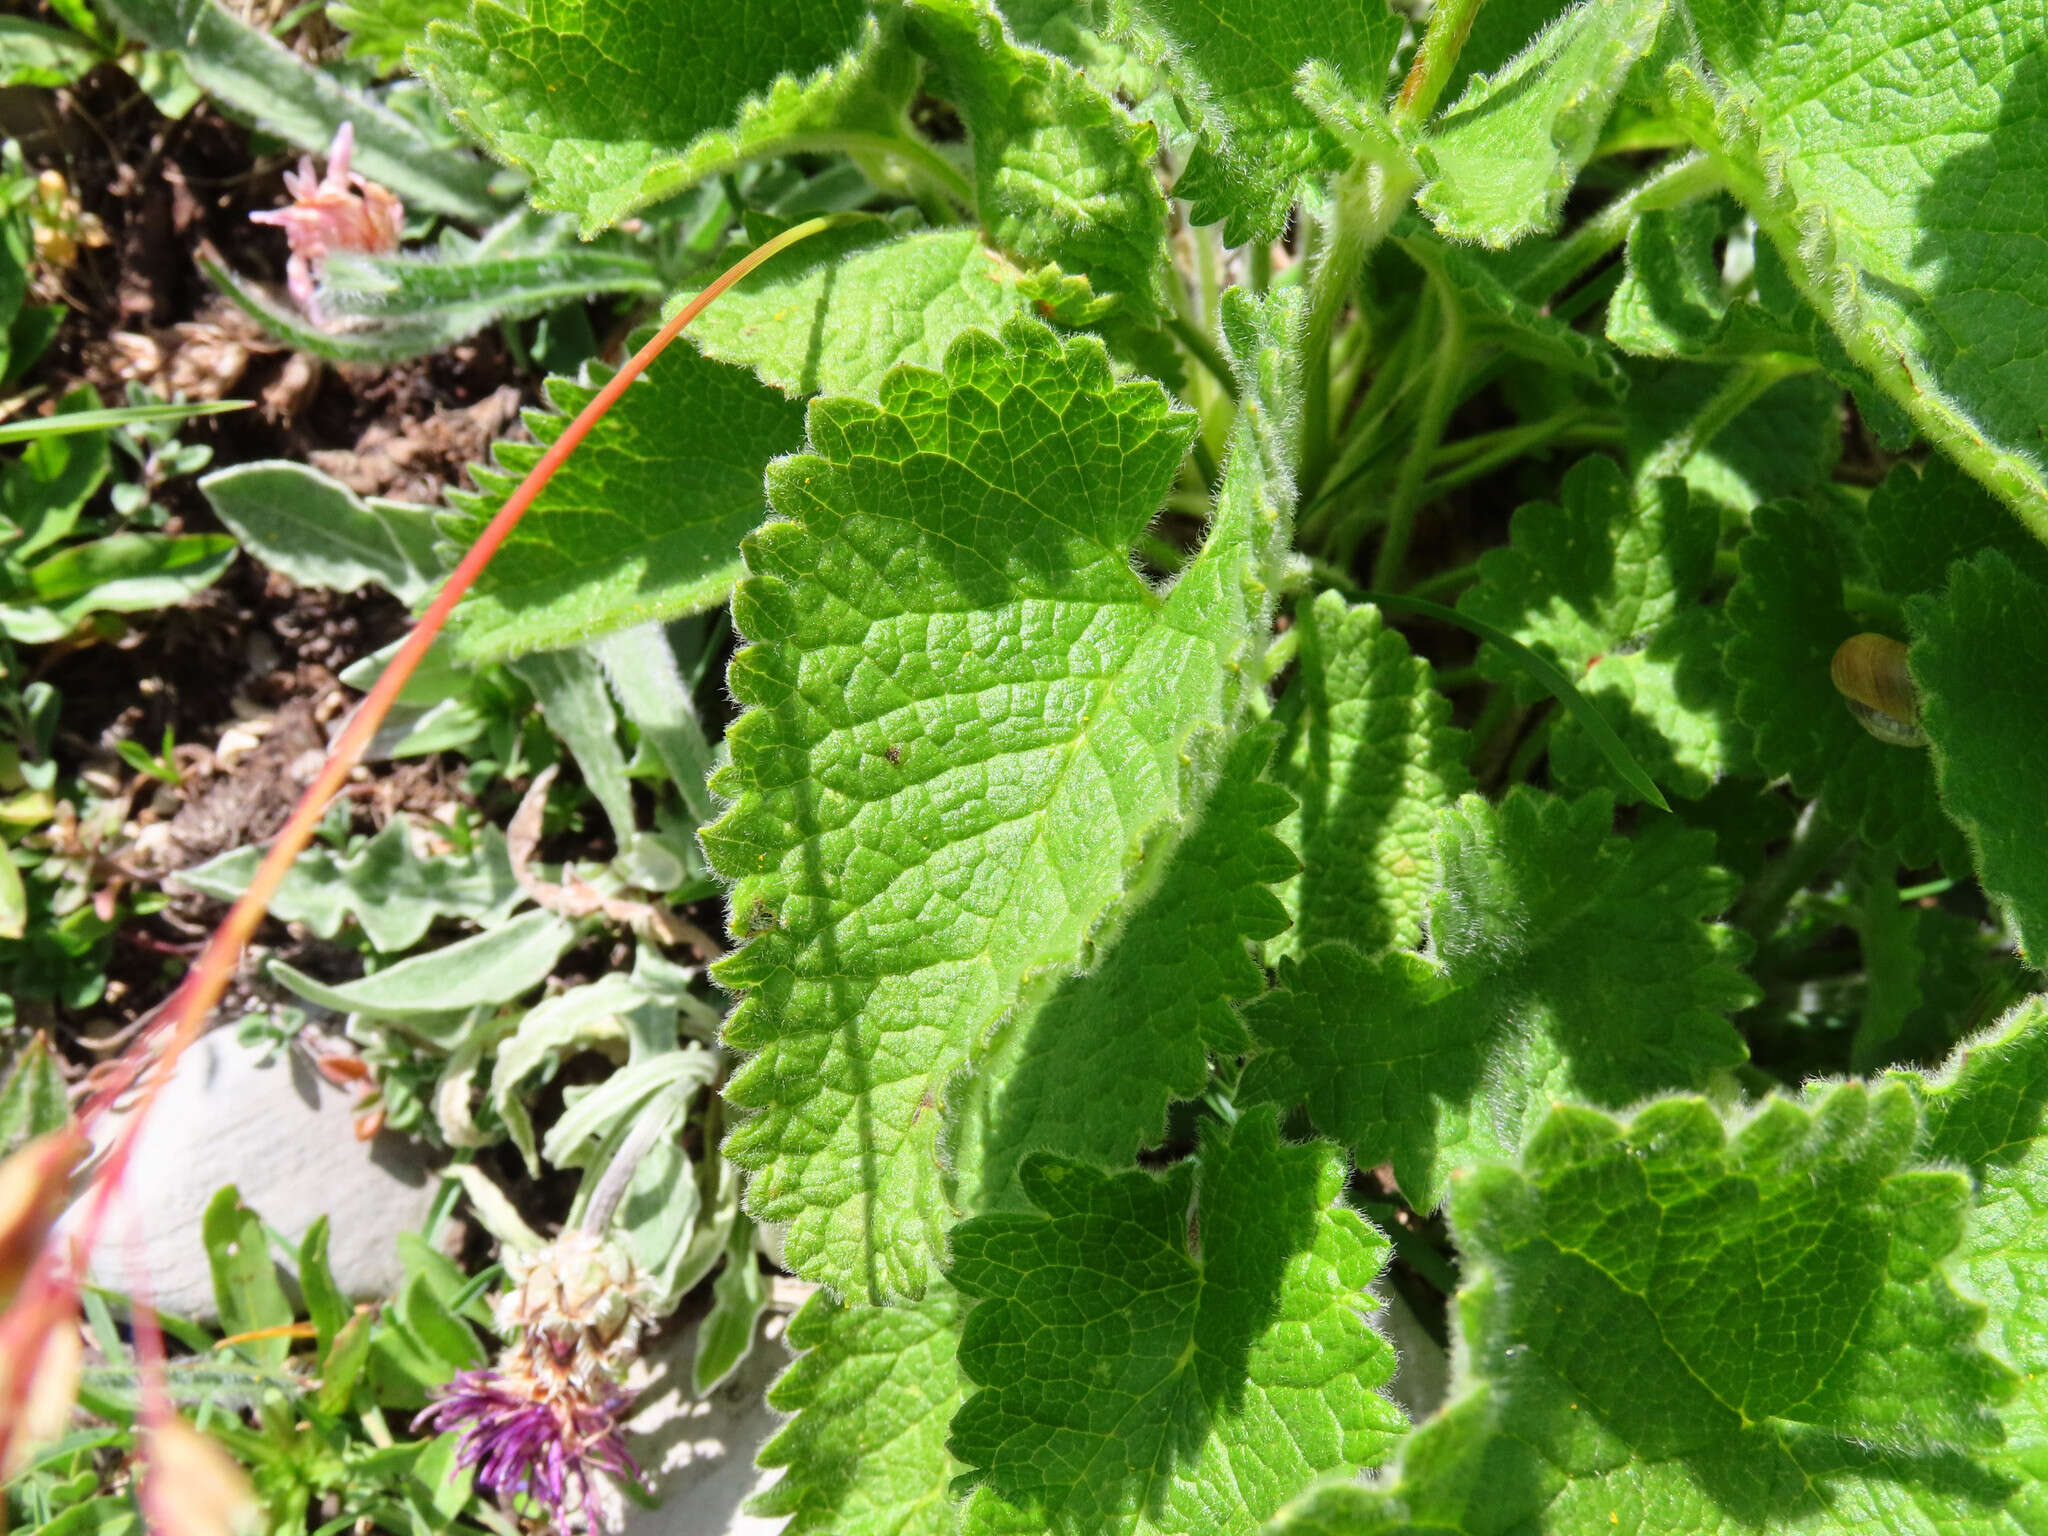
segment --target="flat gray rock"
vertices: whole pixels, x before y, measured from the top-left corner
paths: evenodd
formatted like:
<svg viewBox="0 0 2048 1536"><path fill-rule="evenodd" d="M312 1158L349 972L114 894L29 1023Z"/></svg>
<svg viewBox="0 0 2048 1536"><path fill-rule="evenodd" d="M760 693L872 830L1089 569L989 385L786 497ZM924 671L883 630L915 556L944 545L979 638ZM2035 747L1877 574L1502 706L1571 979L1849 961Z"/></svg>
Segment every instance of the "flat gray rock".
<svg viewBox="0 0 2048 1536"><path fill-rule="evenodd" d="M422 1227L437 1185L423 1150L401 1137L382 1135L365 1144L353 1135L350 1094L321 1079L299 1051L280 1052L268 1065L225 1030L215 1030L189 1047L151 1112L93 1258L92 1279L114 1290L133 1289L138 1262L158 1308L208 1322L218 1315L200 1227L206 1205L221 1186L236 1184L246 1204L293 1242L323 1213L330 1221L329 1258L340 1287L354 1300L379 1300L397 1287L403 1275L394 1242L401 1232ZM123 1116L103 1116L93 1139L104 1148Z"/></svg>
<svg viewBox="0 0 2048 1536"><path fill-rule="evenodd" d="M756 1469L753 1458L786 1419L765 1405L764 1392L792 1359L781 1338L788 1318L773 1309L763 1316L751 1353L735 1372L703 1399L691 1395L689 1378L697 1331L694 1324L655 1344L633 1377L640 1394L629 1428L628 1446L661 1503L654 1511L626 1504L623 1536L775 1536L786 1523L786 1517L762 1518L745 1514L741 1506L780 1474Z"/></svg>

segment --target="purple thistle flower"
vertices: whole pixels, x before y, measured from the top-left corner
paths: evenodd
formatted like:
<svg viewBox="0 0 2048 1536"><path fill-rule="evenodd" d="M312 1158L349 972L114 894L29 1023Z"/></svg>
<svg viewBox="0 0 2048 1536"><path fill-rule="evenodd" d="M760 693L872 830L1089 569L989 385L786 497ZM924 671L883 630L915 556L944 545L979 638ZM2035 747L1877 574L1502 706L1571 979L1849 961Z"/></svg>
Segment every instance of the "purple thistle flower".
<svg viewBox="0 0 2048 1536"><path fill-rule="evenodd" d="M568 1529L572 1519L593 1534L598 1528L591 1476L599 1472L630 1479L639 1475L624 1446L620 1425L632 1395L613 1388L602 1401L576 1401L573 1394L557 1393L551 1401L540 1398L494 1369L459 1372L413 1421L414 1432L460 1430L459 1463L475 1469L478 1488L503 1499L525 1494L547 1510L556 1529Z"/></svg>

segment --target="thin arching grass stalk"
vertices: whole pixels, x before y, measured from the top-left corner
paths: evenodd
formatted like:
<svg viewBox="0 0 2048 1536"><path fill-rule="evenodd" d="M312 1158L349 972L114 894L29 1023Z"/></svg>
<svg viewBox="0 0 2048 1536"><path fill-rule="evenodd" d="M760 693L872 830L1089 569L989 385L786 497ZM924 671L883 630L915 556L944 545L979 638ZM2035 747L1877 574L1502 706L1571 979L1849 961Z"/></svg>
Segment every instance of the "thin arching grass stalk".
<svg viewBox="0 0 2048 1536"><path fill-rule="evenodd" d="M119 1098L137 1089L137 1100L95 1175L90 1201L74 1235L47 1244L21 1293L0 1320L0 1340L40 1355L46 1331L35 1324L74 1314L78 1281L106 1220L149 1109L183 1050L198 1038L234 973L240 957L295 860L315 835L333 796L341 790L400 693L459 602L501 548L550 479L631 385L698 315L726 291L780 252L845 220L842 214L811 219L780 233L740 259L687 303L613 375L549 447L468 550L333 743L319 772L270 846L249 884L214 932L191 971L81 1108L80 1121L88 1124ZM0 1424L16 1423L36 1371L32 1363L8 1376L8 1401L0 1401Z"/></svg>

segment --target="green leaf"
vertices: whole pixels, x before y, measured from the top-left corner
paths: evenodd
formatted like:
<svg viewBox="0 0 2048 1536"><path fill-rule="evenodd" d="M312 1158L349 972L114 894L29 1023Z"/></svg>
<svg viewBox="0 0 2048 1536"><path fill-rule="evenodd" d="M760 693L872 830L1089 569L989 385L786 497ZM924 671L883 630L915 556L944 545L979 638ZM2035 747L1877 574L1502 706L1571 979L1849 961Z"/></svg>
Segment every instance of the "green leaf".
<svg viewBox="0 0 2048 1536"><path fill-rule="evenodd" d="M1953 563L1992 549L2006 556L2026 578L2048 583L2048 550L2015 525L2009 513L1947 458L1931 454L1923 464L1898 463L1872 493L1865 507L1863 549L1873 577L1884 592L1902 600L1943 591Z"/></svg>
<svg viewBox="0 0 2048 1536"><path fill-rule="evenodd" d="M423 41L429 24L436 21L459 23L468 15L468 0L328 0L325 14L333 27L347 33L346 57L373 59L384 72L396 71L403 62L406 49Z"/></svg>
<svg viewBox="0 0 2048 1536"><path fill-rule="evenodd" d="M23 561L60 541L72 531L83 508L107 477L110 465L108 436L102 429L75 436L62 429L73 428L89 412L75 411L40 420L59 430L36 437L25 451L0 474L0 552L12 561Z"/></svg>
<svg viewBox="0 0 2048 1536"><path fill-rule="evenodd" d="M1302 872L1279 889L1294 926L1267 949L1269 957L1294 956L1325 940L1344 939L1369 954L1418 944L1425 898L1437 875L1431 835L1439 812L1472 786L1464 765L1466 736L1449 725L1450 703L1432 689L1433 671L1371 605L1348 607L1336 593L1325 592L1295 613L1301 637L1298 670L1278 713L1287 731L1270 776L1299 803L1279 833L1300 857Z"/></svg>
<svg viewBox="0 0 2048 1536"><path fill-rule="evenodd" d="M1843 405L1840 386L1820 370L1803 371L1779 378L1716 432L1706 420L1722 391L1745 383L1739 371L1753 367L1773 372L1784 359L1780 356L1728 366L1687 360L1628 361L1630 388L1623 405L1628 462L1639 477L1653 460L1663 460L1661 471L1683 478L1693 499L1722 511L1724 522L1746 522L1759 505L1776 498L1825 495L1841 453ZM1682 455L1682 465L1669 463L1674 449Z"/></svg>
<svg viewBox="0 0 2048 1536"><path fill-rule="evenodd" d="M629 976L610 971L594 981L543 999L523 1015L514 1032L497 1046L491 1079L490 1100L521 1152L532 1177L540 1177L538 1145L519 1087L532 1072L546 1070L551 1076L559 1061L576 1050L625 1040L625 1015L655 1000Z"/></svg>
<svg viewBox="0 0 2048 1536"><path fill-rule="evenodd" d="M38 1030L15 1055L0 1093L0 1155L5 1155L31 1139L59 1129L70 1123L71 1115L66 1085L46 1035ZM4 846L0 844L0 861L8 858Z"/></svg>
<svg viewBox="0 0 2048 1536"><path fill-rule="evenodd" d="M1224 219L1226 244L1277 238L1303 177L1344 166L1347 158L1337 140L1296 93L1297 76L1312 60L1328 67L1324 77L1363 102L1377 105L1385 95L1390 66L1404 22L1379 0L1347 5L1318 4L1313 0L1209 0L1199 5L1143 0L1131 8L1140 47L1157 57L1199 131L1199 140L1173 191L1192 204L1191 220L1200 225Z"/></svg>
<svg viewBox="0 0 2048 1536"><path fill-rule="evenodd" d="M1734 883L1709 863L1712 835L1660 820L1629 840L1609 834L1613 801L1598 791L1571 802L1518 787L1497 807L1469 795L1440 819L1436 855L1443 876L1429 903L1429 956L1395 953L1372 961L1346 946L1324 945L1281 967L1281 988L1250 1008L1246 1019L1262 1050L1248 1065L1239 1101L1306 1102L1318 1128L1349 1143L1361 1168L1389 1161L1409 1202L1426 1211L1441 1199L1451 1174L1487 1158L1513 1155L1552 1101L1571 1096L1618 1108L1660 1090L1703 1086L1744 1059L1742 1042L1723 1017L1752 1001L1755 993L1730 962L1741 950L1733 931L1701 922L1725 906Z"/></svg>
<svg viewBox="0 0 2048 1536"><path fill-rule="evenodd" d="M810 406L811 452L773 465L769 492L779 517L746 542L750 576L735 596L735 624L754 642L734 658L728 687L749 709L729 732L732 761L712 786L737 802L702 838L713 866L732 879L733 930L749 944L721 966L721 981L747 995L728 1023L728 1043L756 1053L727 1089L733 1105L758 1112L732 1133L727 1153L751 1172L750 1207L761 1220L791 1222L787 1256L797 1270L863 1296L919 1294L952 1216L934 1150L954 1077L1028 986L1042 987L1083 962L1085 941L1121 908L1143 855L1169 851L1192 797L1184 780L1206 755L1196 736L1232 718L1251 637L1265 628L1253 546L1282 524L1251 467L1225 495L1206 550L1164 596L1131 571L1128 549L1165 494L1191 430L1152 383L1114 384L1100 344L1017 322L998 339L969 331L948 350L943 374L903 367L883 381L878 401L823 399Z"/></svg>
<svg viewBox="0 0 2048 1536"><path fill-rule="evenodd" d="M324 1354L351 1317L351 1310L334 1277L328 1258L329 1221L323 1213L306 1229L299 1246L297 1279L309 1320L315 1328L317 1349Z"/></svg>
<svg viewBox="0 0 2048 1536"><path fill-rule="evenodd" d="M172 537L146 534L120 533L68 547L40 562L29 571L29 592L40 602L67 605L66 611L83 612L98 610L131 611L169 605L210 583L225 567L238 546L226 535L187 535ZM84 598L82 607L71 600Z"/></svg>
<svg viewBox="0 0 2048 1536"><path fill-rule="evenodd" d="M1918 866L1935 861L1959 868L1960 840L1940 809L1928 753L1880 742L1865 732L1832 682L1829 665L1839 644L1870 625L1853 620L1843 604L1842 562L1829 527L1813 510L1791 503L1770 503L1757 509L1753 529L1738 548L1742 574L1724 605L1734 630L1725 659L1736 686L1735 713L1752 730L1754 759L1768 776L1788 775L1801 797L1822 796L1835 820L1858 831L1869 846L1895 851L1902 863Z"/></svg>
<svg viewBox="0 0 2048 1536"><path fill-rule="evenodd" d="M206 1207L200 1227L211 1270L215 1299L225 1336L291 1325L296 1316L279 1280L260 1217L243 1204L236 1188L232 1184L219 1190ZM290 1349L290 1339L280 1336L235 1345L255 1364L270 1371L282 1368Z"/></svg>
<svg viewBox="0 0 2048 1536"><path fill-rule="evenodd" d="M656 298L666 289L652 262L616 243L579 246L570 222L522 211L509 216L475 239L449 229L432 253L373 256L343 251L331 252L324 264L317 298L323 312L357 335L369 331L391 348L417 356L450 346L497 322L523 319L607 292Z"/></svg>
<svg viewBox="0 0 2048 1536"><path fill-rule="evenodd" d="M971 326L994 330L1027 308L1017 286L1019 273L966 228L895 234L891 225L879 219L857 221L814 237L731 288L693 322L687 336L701 351L724 362L753 368L762 380L796 399L816 394L873 394L888 370L901 362L936 368L955 337ZM692 295L680 294L664 310L669 315Z"/></svg>
<svg viewBox="0 0 2048 1536"><path fill-rule="evenodd" d="M2043 1224L2043 1190L2048 1187L2048 1145L2043 1120L2048 1104L2048 1003L2038 997L2021 1004L1930 1078L1914 1073L1893 1074L1916 1093L1925 1123L1919 1150L1924 1159L1967 1167L1973 1183L1973 1216L1953 1261L1959 1285L1989 1310L1984 1340L2016 1372L2018 1391L2002 1416L2008 1434L1996 1460L2022 1481L2013 1508L2022 1530L2037 1530L2048 1509L2041 1476L2048 1465L2048 1380L2038 1367L2048 1346L2048 1224Z"/></svg>
<svg viewBox="0 0 2048 1536"><path fill-rule="evenodd" d="M750 1501L748 1512L763 1519L790 1516L782 1536L953 1536L956 1510L948 1490L960 1467L946 1450L948 1426L967 1390L956 1359L961 1301L943 1282L933 1282L920 1302L892 1307L842 1306L822 1292L812 1296L789 1324L787 1342L802 1354L768 1392L768 1406L791 1417L757 1456L760 1467L786 1469L782 1477Z"/></svg>
<svg viewBox="0 0 2048 1536"><path fill-rule="evenodd" d="M626 393L548 484L456 613L454 629L458 659L473 661L568 646L606 631L708 609L724 601L740 572L739 540L765 516L761 477L769 461L801 445L802 410L739 369L699 356L687 347L670 347ZM446 533L468 545L524 475L611 374L593 363L580 381L551 377L546 392L555 413L528 412L534 443L499 442L493 449L495 468L475 468L475 493L451 493Z"/></svg>
<svg viewBox="0 0 2048 1536"><path fill-rule="evenodd" d="M215 472L198 483L218 517L258 559L300 585L352 593L373 582L411 606L427 596L446 569L436 553L433 514L426 508L378 499L364 501L335 480L307 466L287 461L252 461Z"/></svg>
<svg viewBox="0 0 2048 1536"><path fill-rule="evenodd" d="M1739 231L1740 215L1732 201L1721 196L1670 209L1651 210L1637 215L1629 227L1623 279L1607 302L1606 337L1617 346L1636 355L1726 361L1768 352L1809 352L1806 338L1777 307L1811 313L1791 287L1773 246L1766 241L1753 245L1753 293L1731 285L1716 245Z"/></svg>
<svg viewBox="0 0 2048 1536"><path fill-rule="evenodd" d="M99 54L85 39L70 31L37 23L22 17L0 16L0 87L27 86L54 89L68 85L99 62Z"/></svg>
<svg viewBox="0 0 2048 1536"><path fill-rule="evenodd" d="M1667 0L1592 0L1565 13L1493 77L1472 76L1458 100L1439 115L1413 147L1427 180L1416 203L1445 237L1502 248L1529 234L1556 230L1567 193L1592 153L1632 66L1656 44Z"/></svg>
<svg viewBox="0 0 2048 1536"><path fill-rule="evenodd" d="M272 961L268 973L298 996L326 1008L411 1026L433 1038L446 1019L477 1007L507 1001L540 984L576 935L574 925L552 913L536 909L474 936L400 961L359 980L339 985L323 983L282 961Z"/></svg>
<svg viewBox="0 0 2048 1536"><path fill-rule="evenodd" d="M1233 1058L1246 1048L1245 1032L1232 1006L1265 990L1265 973L1247 952L1246 941L1272 938L1283 930L1287 916L1270 887L1296 870L1296 859L1269 829L1292 807L1287 795L1258 779L1275 746L1272 730L1253 730L1239 738L1199 819L1158 875L1157 885L1119 935L1097 937L1097 966L1065 983L1037 1009L1014 1022L964 1095L948 1158L963 1205L980 1211L1015 1205L1017 1168L1028 1152L1047 1151L1110 1166L1124 1165L1163 1137L1169 1100L1199 1098L1208 1082L1210 1054ZM1116 1083L1115 1093L1076 1094L1075 1083Z"/></svg>
<svg viewBox="0 0 2048 1536"><path fill-rule="evenodd" d="M390 955L417 944L437 918L464 918L488 929L503 923L524 899L513 875L504 837L496 828L485 828L471 852L423 857L414 850L415 829L407 816L397 815L352 853L343 855L319 846L299 855L270 903L270 913L282 921L304 923L320 938L333 939L352 918L376 950ZM261 848L234 849L196 867L178 872L178 884L221 901L233 901L246 888L262 856Z"/></svg>
<svg viewBox="0 0 2048 1536"><path fill-rule="evenodd" d="M26 888L11 848L4 841L0 841L0 940L9 941L21 940L26 930L28 908ZM11 1012L7 1022L12 1022Z"/></svg>
<svg viewBox="0 0 2048 1536"><path fill-rule="evenodd" d="M1369 1288L1390 1252L1380 1234L1339 1202L1347 1170L1333 1147L1282 1144L1271 1109L1249 1111L1235 1127L1209 1122L1197 1164L1181 1164L1161 1179L1139 1170L1117 1173L1043 1154L1026 1161L1020 1179L1035 1212L979 1216L956 1228L952 1285L980 1302L967 1316L959 1361L977 1390L955 1416L950 1448L978 1472L975 1502L1013 1505L1032 1525L1075 1536L1151 1533L1247 1536L1318 1474L1376 1465L1404 1428L1401 1412L1377 1392L1393 1375L1394 1352L1365 1319L1378 1305ZM1199 1198L1199 1244L1190 1242Z"/></svg>
<svg viewBox="0 0 2048 1536"><path fill-rule="evenodd" d="M176 53L206 93L253 118L260 127L302 150L323 152L342 123L352 124L355 138L353 168L417 208L487 224L503 210L489 189L491 169L467 155L448 151L402 115L296 55L282 43L238 18L214 0L104 0L105 8L126 33L154 48Z"/></svg>
<svg viewBox="0 0 2048 1536"><path fill-rule="evenodd" d="M1907 412L1926 435L2018 511L2035 533L2048 540L2048 461L2041 436L2048 389L2048 355L2028 343L2048 302L2048 264L2039 259L2039 185L2015 169L2035 162L2047 96L2048 14L2033 0L1993 0L1957 12L1934 0L1910 0L1875 8L1850 0L1691 0L1695 35L1724 97L1691 104L1693 131L1715 148L1735 188L1772 239L1803 294L1827 320L1848 352Z"/></svg>
<svg viewBox="0 0 2048 1536"><path fill-rule="evenodd" d="M173 401L106 409L66 411L56 415L0 424L0 445L100 431L107 428L140 423L183 420L188 418L233 413L251 408L255 402L243 400Z"/></svg>
<svg viewBox="0 0 2048 1536"><path fill-rule="evenodd" d="M1141 322L1151 323L1168 302L1167 205L1152 165L1157 137L1062 58L1018 45L987 0L919 0L908 10L909 41L938 66L940 87L958 106L973 143L977 216L995 245L1029 266L1050 262L1087 277L1096 295L1120 297Z"/></svg>
<svg viewBox="0 0 2048 1536"><path fill-rule="evenodd" d="M755 1227L742 1212L733 1223L724 1252L724 1264L713 1284L712 1308L699 1325L692 1362L692 1391L701 1399L743 1363L753 1345L756 1327L769 1299L769 1279L760 1266L755 1253Z"/></svg>
<svg viewBox="0 0 2048 1536"><path fill-rule="evenodd" d="M1480 561L1480 581L1460 599L1459 609L1505 630L1558 665L1617 727L1622 740L1656 780L1682 796L1698 797L1721 775L1744 770L1748 759L1748 730L1733 717L1733 694L1720 665L1727 627L1718 612L1699 604L1711 572L1720 525L1713 507L1690 500L1682 480L1659 479L1635 497L1613 461L1596 454L1577 461L1562 479L1558 503L1532 502L1513 514L1510 546L1488 551ZM1602 753L1569 716L1558 720L1551 743L1552 772L1562 785L1592 786L1616 780ZM1525 704L1541 696L1509 658L1483 647L1479 662L1482 674L1511 685Z"/></svg>
<svg viewBox="0 0 2048 1536"><path fill-rule="evenodd" d="M1518 1167L1486 1166L1459 1179L1450 1210L1468 1275L1458 1301L1464 1394L1407 1442L1398 1481L1381 1489L1325 1489L1277 1529L1284 1535L1615 1531L1992 1532L2007 1485L1961 1453L1995 1446L2001 1432L1989 1409L2011 1392L2010 1374L1972 1343L1983 1313L1956 1293L1941 1266L1962 1239L1970 1191L1963 1175L1911 1165L1917 1117L1904 1087L1823 1087L1804 1105L1776 1098L1730 1124L1696 1098L1659 1102L1622 1125L1593 1110L1565 1105L1549 1113Z"/></svg>
<svg viewBox="0 0 2048 1536"><path fill-rule="evenodd" d="M1927 735L1943 806L1968 835L1981 882L2003 910L2025 960L2037 969L2048 963L2048 865L2041 853L2048 831L2048 788L2037 769L2048 757L2048 711L2043 708L2043 679L2048 677L2048 590L1994 549L1951 567L1945 595L1917 599L1910 607L1915 636L1909 662L1922 694L1922 728Z"/></svg>
<svg viewBox="0 0 2048 1536"><path fill-rule="evenodd" d="M408 60L443 95L455 120L497 156L531 176L535 207L575 214L586 236L745 159L816 147L852 148L856 140L907 143L894 131L909 85L902 48L888 46L862 0L774 0L743 14L703 0L651 6L628 0L555 0L534 6L479 0L463 23L435 22Z"/></svg>
<svg viewBox="0 0 2048 1536"><path fill-rule="evenodd" d="M327 1414L339 1414L346 1410L370 1358L375 1324L375 1314L367 1309L353 1315L337 1330L322 1357L317 1404Z"/></svg>

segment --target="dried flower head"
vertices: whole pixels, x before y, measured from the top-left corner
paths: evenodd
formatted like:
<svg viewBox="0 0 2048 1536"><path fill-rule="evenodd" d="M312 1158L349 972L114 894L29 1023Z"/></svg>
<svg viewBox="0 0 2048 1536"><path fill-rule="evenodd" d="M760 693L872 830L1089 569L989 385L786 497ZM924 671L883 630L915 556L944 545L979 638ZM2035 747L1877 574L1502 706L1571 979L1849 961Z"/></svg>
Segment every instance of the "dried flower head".
<svg viewBox="0 0 2048 1536"><path fill-rule="evenodd" d="M353 141L352 124L343 122L330 146L326 176L316 178L311 156L302 157L298 173L286 172L284 182L294 201L285 208L251 214L252 221L284 228L291 248L287 271L289 292L317 323L322 323L316 303L316 289L326 257L335 249L385 255L397 249L403 218L403 205L394 194L350 169Z"/></svg>
<svg viewBox="0 0 2048 1536"><path fill-rule="evenodd" d="M478 1487L502 1499L524 1495L544 1507L557 1527L599 1528L597 1476L634 1477L620 1428L632 1397L620 1385L649 1317L631 1258L609 1240L575 1229L533 1253L505 1257L513 1284L495 1303L498 1328L511 1340L490 1369L461 1372L415 1421L415 1427L462 1433L460 1461L476 1469Z"/></svg>

